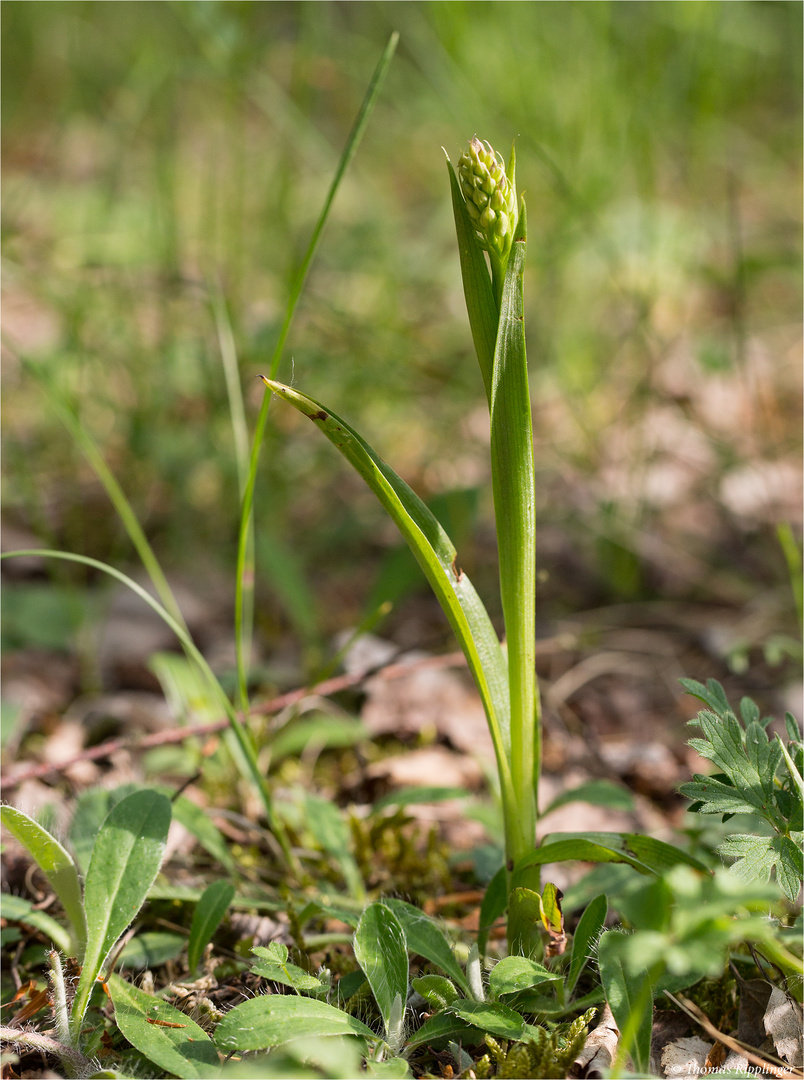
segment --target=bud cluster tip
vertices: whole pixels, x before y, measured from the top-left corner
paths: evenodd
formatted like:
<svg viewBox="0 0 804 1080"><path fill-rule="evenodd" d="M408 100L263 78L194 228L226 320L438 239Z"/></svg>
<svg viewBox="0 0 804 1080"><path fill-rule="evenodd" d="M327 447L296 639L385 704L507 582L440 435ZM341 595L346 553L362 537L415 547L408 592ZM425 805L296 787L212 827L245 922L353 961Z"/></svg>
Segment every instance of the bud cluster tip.
<svg viewBox="0 0 804 1080"><path fill-rule="evenodd" d="M475 136L458 161L458 177L469 215L484 246L504 257L510 248L517 219L516 191L506 173L503 160L488 143L480 140Z"/></svg>

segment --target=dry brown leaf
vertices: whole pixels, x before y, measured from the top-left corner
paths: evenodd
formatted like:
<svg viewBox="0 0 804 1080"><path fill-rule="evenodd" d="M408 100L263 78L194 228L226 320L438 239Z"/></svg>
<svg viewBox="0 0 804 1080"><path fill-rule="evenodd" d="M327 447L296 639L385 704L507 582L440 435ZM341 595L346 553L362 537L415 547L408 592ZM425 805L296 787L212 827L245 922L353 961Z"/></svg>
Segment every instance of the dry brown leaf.
<svg viewBox="0 0 804 1080"><path fill-rule="evenodd" d="M697 1036L688 1036L667 1044L662 1051L661 1064L665 1076L674 1080L683 1080L687 1077L698 1077L703 1070L708 1056L713 1046L711 1042L706 1041Z"/></svg>
<svg viewBox="0 0 804 1080"><path fill-rule="evenodd" d="M764 1018L765 1031L771 1036L777 1054L793 1068L801 1068L804 1063L804 1054L802 1022L802 1007L775 985L771 992Z"/></svg>
<svg viewBox="0 0 804 1080"><path fill-rule="evenodd" d="M574 1078L583 1078L583 1080L600 1080L609 1070L616 1053L619 1041L619 1031L608 1003L602 1012L599 1023L589 1034L583 1048L576 1058L568 1074Z"/></svg>

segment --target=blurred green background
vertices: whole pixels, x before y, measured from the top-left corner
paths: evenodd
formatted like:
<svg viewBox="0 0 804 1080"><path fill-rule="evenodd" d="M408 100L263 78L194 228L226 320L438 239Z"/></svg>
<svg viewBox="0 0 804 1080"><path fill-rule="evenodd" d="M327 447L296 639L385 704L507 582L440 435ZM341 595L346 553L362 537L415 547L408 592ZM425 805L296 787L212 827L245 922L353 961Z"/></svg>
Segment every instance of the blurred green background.
<svg viewBox="0 0 804 1080"><path fill-rule="evenodd" d="M402 34L390 75L335 205L290 336L281 375L345 416L445 519L482 594L496 611L485 404L463 305L443 146L454 161L474 132L506 154L516 138L518 182L529 208L527 316L539 488L541 619L602 605L667 601L761 611L753 636L796 632L789 580L775 529L800 517L801 159L801 3L417 2L3 2L4 513L8 547L32 539L128 566L132 550L98 482L21 361L36 360L97 440L170 574L203 591L212 581L231 591L238 518L235 455L213 300L225 299L252 425L289 290L372 71L392 29ZM331 637L388 596L400 601L389 627L401 634L406 610L423 641L432 611L417 616L425 592L378 507L323 438L288 409L274 407L257 489L258 627L269 650L289 636L321 655ZM11 585L12 645L61 634L51 608L33 609L32 583Z"/></svg>

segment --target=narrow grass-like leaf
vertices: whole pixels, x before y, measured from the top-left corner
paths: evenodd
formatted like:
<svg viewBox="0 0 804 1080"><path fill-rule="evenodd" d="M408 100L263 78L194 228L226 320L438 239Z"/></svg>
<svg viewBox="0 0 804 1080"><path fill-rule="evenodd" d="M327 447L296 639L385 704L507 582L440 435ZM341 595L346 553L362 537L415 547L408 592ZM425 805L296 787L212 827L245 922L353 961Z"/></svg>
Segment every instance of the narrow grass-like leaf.
<svg viewBox="0 0 804 1080"><path fill-rule="evenodd" d="M382 504L406 540L435 593L463 650L481 696L489 723L505 798L512 806L512 792L507 750L509 746L507 673L500 645L486 610L465 573L457 567L457 550L427 506L348 424L317 401L287 386L264 378L269 389L312 420L358 472Z"/></svg>
<svg viewBox="0 0 804 1080"><path fill-rule="evenodd" d="M438 802L462 798L469 798L473 795L467 788L435 786L431 787L420 787L402 788L396 791L392 791L375 801L372 806L372 813L376 813L390 806L403 806Z"/></svg>
<svg viewBox="0 0 804 1080"><path fill-rule="evenodd" d="M505 913L508 901L507 875L505 867L501 867L494 875L488 885L481 904L479 922L478 946L481 953L485 952L489 933L495 921Z"/></svg>
<svg viewBox="0 0 804 1080"><path fill-rule="evenodd" d="M82 960L86 943L86 924L81 887L78 870L72 857L49 832L23 812L12 806L2 806L0 810L0 819L3 825L28 851L50 883L71 923L78 960Z"/></svg>
<svg viewBox="0 0 804 1080"><path fill-rule="evenodd" d="M64 953L69 953L74 944L74 940L62 926L46 912L34 910L30 901L12 894L3 892L0 901L0 912L5 919L15 922L20 922L43 933Z"/></svg>
<svg viewBox="0 0 804 1080"><path fill-rule="evenodd" d="M454 955L448 939L435 921L420 909L404 901L394 898L387 898L383 902L396 916L404 931L409 952L422 957L436 965L460 987L464 993L471 996L471 992L466 975Z"/></svg>
<svg viewBox="0 0 804 1080"><path fill-rule="evenodd" d="M524 278L526 243L526 214L523 202L504 280L494 358L490 411L492 485L497 532L501 594L507 645L513 802L502 791L506 836L506 854L516 862L533 847L535 841L536 797L540 767L540 716L535 671L535 487L532 422L524 328Z"/></svg>
<svg viewBox="0 0 804 1080"><path fill-rule="evenodd" d="M357 117L349 135L306 251L293 282L286 307L284 319L273 353L269 370L272 379L276 378L294 315L310 268L322 236L334 200L344 175L356 152L386 76L398 42L399 34L392 33L376 67ZM270 400L267 396L261 405L252 442L248 473L242 494L237 557L235 603L235 626L239 696L244 709L247 698L247 657L244 644L250 639L251 631L244 626L252 608L249 596L254 586L254 564L253 503L260 452L267 422Z"/></svg>
<svg viewBox="0 0 804 1080"><path fill-rule="evenodd" d="M408 959L405 932L392 910L383 903L376 902L367 906L358 923L354 937L354 949L355 957L365 974L373 993L388 1035L392 1034L392 1017L395 1002L399 999L404 1003L407 999L408 985Z"/></svg>
<svg viewBox="0 0 804 1080"><path fill-rule="evenodd" d="M26 549L0 554L0 560L13 557L34 556L64 560L90 566L116 579L128 587L156 612L177 636L186 652L199 666L209 679L211 690L219 697L222 712L226 715L245 763L244 772L254 784L261 797L270 825L280 844L290 867L295 869L297 861L289 846L281 821L274 813L270 790L258 762L255 747L209 665L182 624L176 621L170 613L143 588L122 572L107 564L87 556L49 549Z"/></svg>
<svg viewBox="0 0 804 1080"><path fill-rule="evenodd" d="M626 863L644 874L661 874L674 865L683 864L708 874L708 869L702 862L673 846L652 838L630 833L589 833L585 834L550 834L540 846L517 865L512 880L516 885L522 872L530 866L574 860L600 863L613 862Z"/></svg>
<svg viewBox="0 0 804 1080"><path fill-rule="evenodd" d="M591 900L581 915L573 937L569 967L566 980L566 995L571 997L583 968L592 955L592 951L605 924L608 907L606 895L601 894Z"/></svg>
<svg viewBox="0 0 804 1080"><path fill-rule="evenodd" d="M184 826L196 839L203 848L230 874L236 874L237 868L235 861L220 830L211 819L208 812L185 796L180 796L172 801L174 819Z"/></svg>
<svg viewBox="0 0 804 1080"><path fill-rule="evenodd" d="M107 983L115 1009L115 1020L125 1038L150 1061L165 1071L183 1080L194 1080L220 1075L220 1059L212 1041L206 1032L186 1014L164 1001L144 992L113 973Z"/></svg>
<svg viewBox="0 0 804 1080"><path fill-rule="evenodd" d="M78 1034L92 987L112 946L137 915L159 870L164 853L171 816L170 802L163 794L149 790L137 791L116 805L104 821L95 844L87 874L84 893L87 918L87 946L71 1017L74 1036Z"/></svg>
<svg viewBox="0 0 804 1080"><path fill-rule="evenodd" d="M541 815L542 818L560 807L573 802L584 802L592 805L627 811L633 810L634 804L634 795L622 785L602 779L588 781L575 788L563 792L554 799L544 810Z"/></svg>
<svg viewBox="0 0 804 1080"><path fill-rule="evenodd" d="M316 840L323 850L334 857L340 865L350 893L355 898L361 900L365 899L365 887L358 867L351 850L351 836L349 828L340 809L330 801L317 796L308 794L305 799L305 821Z"/></svg>
<svg viewBox="0 0 804 1080"><path fill-rule="evenodd" d="M377 1035L358 1019L324 1002L312 998L290 995L270 994L250 999L235 1007L225 1015L215 1031L215 1044L223 1053L255 1051L266 1049L299 1039L343 1035L356 1035L372 1044L378 1041Z"/></svg>
<svg viewBox="0 0 804 1080"><path fill-rule="evenodd" d="M235 890L232 884L224 880L218 880L210 884L204 891L194 911L191 923L188 947L188 964L191 972L195 970L200 962L204 951L221 922L235 895Z"/></svg>
<svg viewBox="0 0 804 1080"><path fill-rule="evenodd" d="M97 445L78 417L55 388L48 372L37 364L24 360L25 369L35 377L45 392L49 402L80 448L106 492L146 570L162 603L174 619L186 631L186 624L172 591L153 550L126 495L103 457Z"/></svg>
<svg viewBox="0 0 804 1080"><path fill-rule="evenodd" d="M601 979L609 1006L622 1035L622 1052L631 1054L637 1074L648 1075L649 1069L653 1002L650 981L647 971L634 974L630 972L623 962L622 947L626 935L618 931L608 931L601 936L598 948L598 963Z"/></svg>

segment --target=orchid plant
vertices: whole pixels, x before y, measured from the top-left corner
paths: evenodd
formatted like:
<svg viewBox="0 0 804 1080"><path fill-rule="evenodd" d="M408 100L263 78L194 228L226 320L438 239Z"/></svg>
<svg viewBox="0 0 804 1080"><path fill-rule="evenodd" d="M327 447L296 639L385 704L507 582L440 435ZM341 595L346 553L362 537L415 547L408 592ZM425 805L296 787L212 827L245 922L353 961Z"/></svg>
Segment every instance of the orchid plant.
<svg viewBox="0 0 804 1080"><path fill-rule="evenodd" d="M466 305L490 414L492 483L499 555L499 570L505 637L501 644L484 605L460 565L457 550L438 521L420 498L339 415L302 392L261 375L268 388L313 421L359 473L392 518L415 555L445 613L463 651L484 706L496 758L504 823L509 932L513 944L523 945L514 915L517 888L538 889L538 866L531 866L515 880L514 869L534 851L540 757L540 709L535 667L535 511L532 424L525 341L523 293L527 229L525 203L516 193L514 151L507 165L489 144L473 138L454 169L447 159Z"/></svg>

